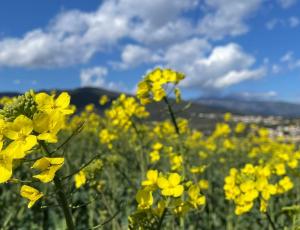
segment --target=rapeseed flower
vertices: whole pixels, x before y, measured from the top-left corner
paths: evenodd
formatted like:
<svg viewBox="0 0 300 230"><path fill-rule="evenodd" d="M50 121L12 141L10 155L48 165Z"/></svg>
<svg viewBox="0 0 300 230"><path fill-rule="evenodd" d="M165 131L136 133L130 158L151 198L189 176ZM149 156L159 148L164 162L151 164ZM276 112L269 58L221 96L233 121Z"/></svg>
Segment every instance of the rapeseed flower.
<svg viewBox="0 0 300 230"><path fill-rule="evenodd" d="M27 117L23 115L19 115L13 122L8 122L4 131L4 135L11 140L14 140L7 146L7 151L11 153L13 159L21 159L25 157L25 153L33 148L37 143L37 139L35 135L32 135L33 128L33 124L32 120Z"/></svg>
<svg viewBox="0 0 300 230"><path fill-rule="evenodd" d="M29 200L28 208L31 208L38 200L44 196L44 194L39 191L31 186L23 185L20 192L21 196Z"/></svg>
<svg viewBox="0 0 300 230"><path fill-rule="evenodd" d="M154 200L152 195L152 191L144 190L139 190L137 193L136 198L137 203L138 201L138 208L143 210L145 209L149 209L153 204Z"/></svg>
<svg viewBox="0 0 300 230"><path fill-rule="evenodd" d="M32 167L33 169L37 169L41 171L41 173L32 177L40 180L41 182L46 183L47 183L51 182L54 178L57 171L63 166L64 162L64 158L54 158L44 157L36 161Z"/></svg>
<svg viewBox="0 0 300 230"><path fill-rule="evenodd" d="M75 186L77 189L86 184L86 181L87 179L85 174L84 171L81 170L79 173L75 174L74 178L75 182Z"/></svg>
<svg viewBox="0 0 300 230"><path fill-rule="evenodd" d="M161 194L164 196L169 196L178 197L182 195L184 191L184 189L183 185L180 184L181 180L181 176L179 174L175 173L171 173L167 178L163 176L161 176L159 177L157 182L158 186L161 190Z"/></svg>

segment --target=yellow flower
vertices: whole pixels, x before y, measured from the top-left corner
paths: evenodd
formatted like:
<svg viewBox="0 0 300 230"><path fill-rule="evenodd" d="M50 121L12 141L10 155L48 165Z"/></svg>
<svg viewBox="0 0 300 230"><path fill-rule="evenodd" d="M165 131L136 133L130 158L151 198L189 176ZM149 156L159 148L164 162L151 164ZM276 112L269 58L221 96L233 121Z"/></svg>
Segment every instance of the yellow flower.
<svg viewBox="0 0 300 230"><path fill-rule="evenodd" d="M150 152L149 156L150 154L150 162L153 163L154 163L160 160L160 156L159 152L155 150L155 151Z"/></svg>
<svg viewBox="0 0 300 230"><path fill-rule="evenodd" d="M147 175L147 180L146 180L142 182L142 186L148 186L155 187L157 183L158 177L158 171L156 170L148 170Z"/></svg>
<svg viewBox="0 0 300 230"><path fill-rule="evenodd" d="M41 182L45 183L48 183L52 181L54 179L55 175L56 172L63 166L64 162L64 158L52 158L44 157L36 161L32 167L33 169L37 169L41 171L43 171L39 174L32 177L39 179Z"/></svg>
<svg viewBox="0 0 300 230"><path fill-rule="evenodd" d="M287 176L286 176L278 182L277 187L277 193L280 194L288 191L294 187L294 185L290 178Z"/></svg>
<svg viewBox="0 0 300 230"><path fill-rule="evenodd" d="M65 123L64 116L63 116L58 112L54 112L51 114L45 113L41 112L43 113L36 113L33 118L33 123L34 131L40 134L37 137L38 140L42 140L51 143L55 143L58 141L57 136L58 132L64 127Z"/></svg>
<svg viewBox="0 0 300 230"><path fill-rule="evenodd" d="M85 106L85 111L89 113L90 113L94 110L95 106L94 104L89 104Z"/></svg>
<svg viewBox="0 0 300 230"><path fill-rule="evenodd" d="M240 215L245 213L251 210L253 206L253 202L248 202L250 203L245 203L244 205L240 205L236 206L235 213L236 215Z"/></svg>
<svg viewBox="0 0 300 230"><path fill-rule="evenodd" d="M281 163L280 164L276 164L275 166L276 174L280 176L280 175L284 175L286 173L285 164Z"/></svg>
<svg viewBox="0 0 300 230"><path fill-rule="evenodd" d="M239 122L236 126L235 128L235 132L239 134L240 133L244 132L245 128L246 130L246 126L243 122Z"/></svg>
<svg viewBox="0 0 300 230"><path fill-rule="evenodd" d="M102 105L106 105L104 104L108 103L109 99L108 96L104 95L99 99L99 104Z"/></svg>
<svg viewBox="0 0 300 230"><path fill-rule="evenodd" d="M213 136L217 138L218 137L222 136L226 136L230 134L231 130L228 124L220 123L218 125L217 123L215 130L213 134Z"/></svg>
<svg viewBox="0 0 300 230"><path fill-rule="evenodd" d="M3 133L5 129L6 125L5 121L4 120L0 118L0 142L3 138Z"/></svg>
<svg viewBox="0 0 300 230"><path fill-rule="evenodd" d="M157 142L154 144L153 144L152 148L155 150L159 151L160 150L164 147L163 146L161 143Z"/></svg>
<svg viewBox="0 0 300 230"><path fill-rule="evenodd" d="M261 189L261 194L264 200L266 201L270 199L271 195L275 195L276 193L276 186L271 184L266 184L262 190Z"/></svg>
<svg viewBox="0 0 300 230"><path fill-rule="evenodd" d="M162 73L167 82L172 82L176 84L177 84L182 80L185 78L184 74L177 72L174 71L170 69L164 69Z"/></svg>
<svg viewBox="0 0 300 230"><path fill-rule="evenodd" d="M162 190L161 193L164 196L169 196L178 197L182 195L184 191L184 189L183 185L180 185L181 179L180 175L176 173L171 173L168 178L162 177L164 176L159 177L157 183L159 188Z"/></svg>
<svg viewBox="0 0 300 230"><path fill-rule="evenodd" d="M190 172L194 174L198 173L202 173L206 170L207 166L205 165L201 165L203 166L192 167L190 168Z"/></svg>
<svg viewBox="0 0 300 230"><path fill-rule="evenodd" d="M200 189L207 190L209 187L209 182L206 180L203 179L199 181L198 184L200 188Z"/></svg>
<svg viewBox="0 0 300 230"><path fill-rule="evenodd" d="M197 207L205 204L206 200L205 196L201 195L200 193L200 189L198 185L194 185L190 186L190 187L188 191L189 198L189 202L194 208L198 208Z"/></svg>
<svg viewBox="0 0 300 230"><path fill-rule="evenodd" d="M260 212L266 212L267 211L268 203L266 200L262 199L260 201Z"/></svg>
<svg viewBox="0 0 300 230"><path fill-rule="evenodd" d="M151 102L153 100L158 102L162 100L163 98L167 96L167 93L164 86L167 84L171 83L175 85L177 85L180 81L184 79L184 75L181 73L174 71L170 69L166 69L156 68L146 75L142 81L138 84L137 91L137 96L140 100L142 104L146 104ZM175 88L174 92L177 100L178 102L180 99L180 92L178 88Z"/></svg>
<svg viewBox="0 0 300 230"><path fill-rule="evenodd" d="M23 185L20 192L21 196L29 200L28 208L31 208L42 196L43 198L43 193L42 193L36 189L32 187L25 185Z"/></svg>
<svg viewBox="0 0 300 230"><path fill-rule="evenodd" d="M153 97L154 101L158 102L162 100L166 95L166 94L165 90L161 87L157 87L156 89L153 89Z"/></svg>
<svg viewBox="0 0 300 230"><path fill-rule="evenodd" d="M6 128L4 131L4 135L8 138L14 141L12 142L11 142L7 148L7 151L11 153L13 159L21 159L25 157L25 152L30 150L37 144L37 140L36 136L32 135L31 134L33 130L33 124L31 120L25 116L24 115L20 115L12 122L8 123Z"/></svg>
<svg viewBox="0 0 300 230"><path fill-rule="evenodd" d="M141 209L148 209L152 206L153 202L153 200L152 191L144 190L140 190L137 192L136 199L137 203L138 201L138 208Z"/></svg>
<svg viewBox="0 0 300 230"><path fill-rule="evenodd" d="M75 186L76 188L80 188L82 186L86 184L86 176L84 172L82 171L81 171L74 176L75 182Z"/></svg>
<svg viewBox="0 0 300 230"><path fill-rule="evenodd" d="M242 169L242 173L249 174L253 174L255 171L255 167L251 164L246 164L244 168Z"/></svg>
<svg viewBox="0 0 300 230"><path fill-rule="evenodd" d="M224 114L224 120L225 122L229 122L232 118L232 114L228 112Z"/></svg>
<svg viewBox="0 0 300 230"><path fill-rule="evenodd" d="M13 161L8 152L4 150L5 151L1 151L2 149L3 143L4 142L0 141L0 183L4 183L8 181L11 178L12 174L12 166L13 168L12 161Z"/></svg>
<svg viewBox="0 0 300 230"><path fill-rule="evenodd" d="M171 167L172 165L171 169L174 170L180 169L182 165L183 161L183 159L181 155L173 155L170 159Z"/></svg>
<svg viewBox="0 0 300 230"><path fill-rule="evenodd" d="M49 95L45 93L40 93L35 96L35 101L37 104L38 111L39 110L43 112L50 113L51 113L55 111L58 111L63 114L66 115L74 113L74 110L70 108L70 97L68 93L64 92L60 94L57 99L54 99L54 95L52 96Z"/></svg>
<svg viewBox="0 0 300 230"><path fill-rule="evenodd" d="M103 144L107 144L108 148L111 149L112 147L112 143L117 137L116 135L112 133L108 130L106 129L102 129L104 130L101 130L99 134L100 142Z"/></svg>

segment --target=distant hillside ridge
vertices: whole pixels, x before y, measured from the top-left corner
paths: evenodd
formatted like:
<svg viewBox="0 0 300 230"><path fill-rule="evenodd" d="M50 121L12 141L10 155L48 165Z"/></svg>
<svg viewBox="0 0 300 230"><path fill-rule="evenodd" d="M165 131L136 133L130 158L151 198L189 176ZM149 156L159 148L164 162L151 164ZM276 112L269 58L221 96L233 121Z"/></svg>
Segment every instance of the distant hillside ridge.
<svg viewBox="0 0 300 230"><path fill-rule="evenodd" d="M300 104L295 104L286 102L274 101L267 101L249 100L229 98L208 98L200 98L189 101L184 101L179 105L175 104L173 100L171 100L175 107L175 110L179 111L180 116L187 118L194 116L200 113L212 113L221 114L226 112L230 112L234 114L245 115L279 116L290 118L295 118L300 117ZM100 96L107 95L112 100L116 99L122 92L116 92L100 88L86 87L69 90L55 90L58 92L67 91L71 96L71 103L75 105L80 112L86 105L91 103L95 104L98 110L102 111L110 105L100 106L98 103ZM147 106L147 107L153 116L158 119L164 119L165 107L162 103L153 103ZM12 92L4 92L0 93L0 97L6 96L10 97L20 95L20 93ZM189 108L182 111L188 104ZM40 90L43 91L49 92L53 90Z"/></svg>
<svg viewBox="0 0 300 230"><path fill-rule="evenodd" d="M273 116L280 116L288 118L295 118L300 117L300 104L285 102L277 101L255 100L232 98L199 98L193 101L199 104L207 106L212 106L229 111L232 111L246 115L252 115Z"/></svg>

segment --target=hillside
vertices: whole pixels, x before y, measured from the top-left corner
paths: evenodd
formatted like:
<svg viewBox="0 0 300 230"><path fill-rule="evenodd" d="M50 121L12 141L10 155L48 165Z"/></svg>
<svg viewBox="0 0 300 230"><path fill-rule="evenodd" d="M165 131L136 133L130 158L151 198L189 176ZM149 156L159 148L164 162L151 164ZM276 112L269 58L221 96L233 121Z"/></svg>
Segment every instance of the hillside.
<svg viewBox="0 0 300 230"><path fill-rule="evenodd" d="M276 101L267 101L249 100L226 98L200 98L194 101L204 106L211 106L219 108L224 110L243 114L248 115L276 116L280 116L288 118L295 118L300 117L300 104Z"/></svg>

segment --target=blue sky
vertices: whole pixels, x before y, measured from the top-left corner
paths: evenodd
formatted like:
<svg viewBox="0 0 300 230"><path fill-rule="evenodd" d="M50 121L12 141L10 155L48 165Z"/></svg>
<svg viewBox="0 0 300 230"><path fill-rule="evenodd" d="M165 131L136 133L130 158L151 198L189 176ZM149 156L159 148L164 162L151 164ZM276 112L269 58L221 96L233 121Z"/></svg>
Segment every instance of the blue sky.
<svg viewBox="0 0 300 230"><path fill-rule="evenodd" d="M171 0L108 0L104 1L62 0L28 0L24 1L13 0L0 2L0 91L25 91L29 89L77 88L83 86L100 87L113 90L132 92L140 78L148 71L157 66L170 67L185 73L187 77L181 86L186 98L196 97L200 95L234 95L248 98L291 101L300 103L300 45L300 2L296 0Z"/></svg>

